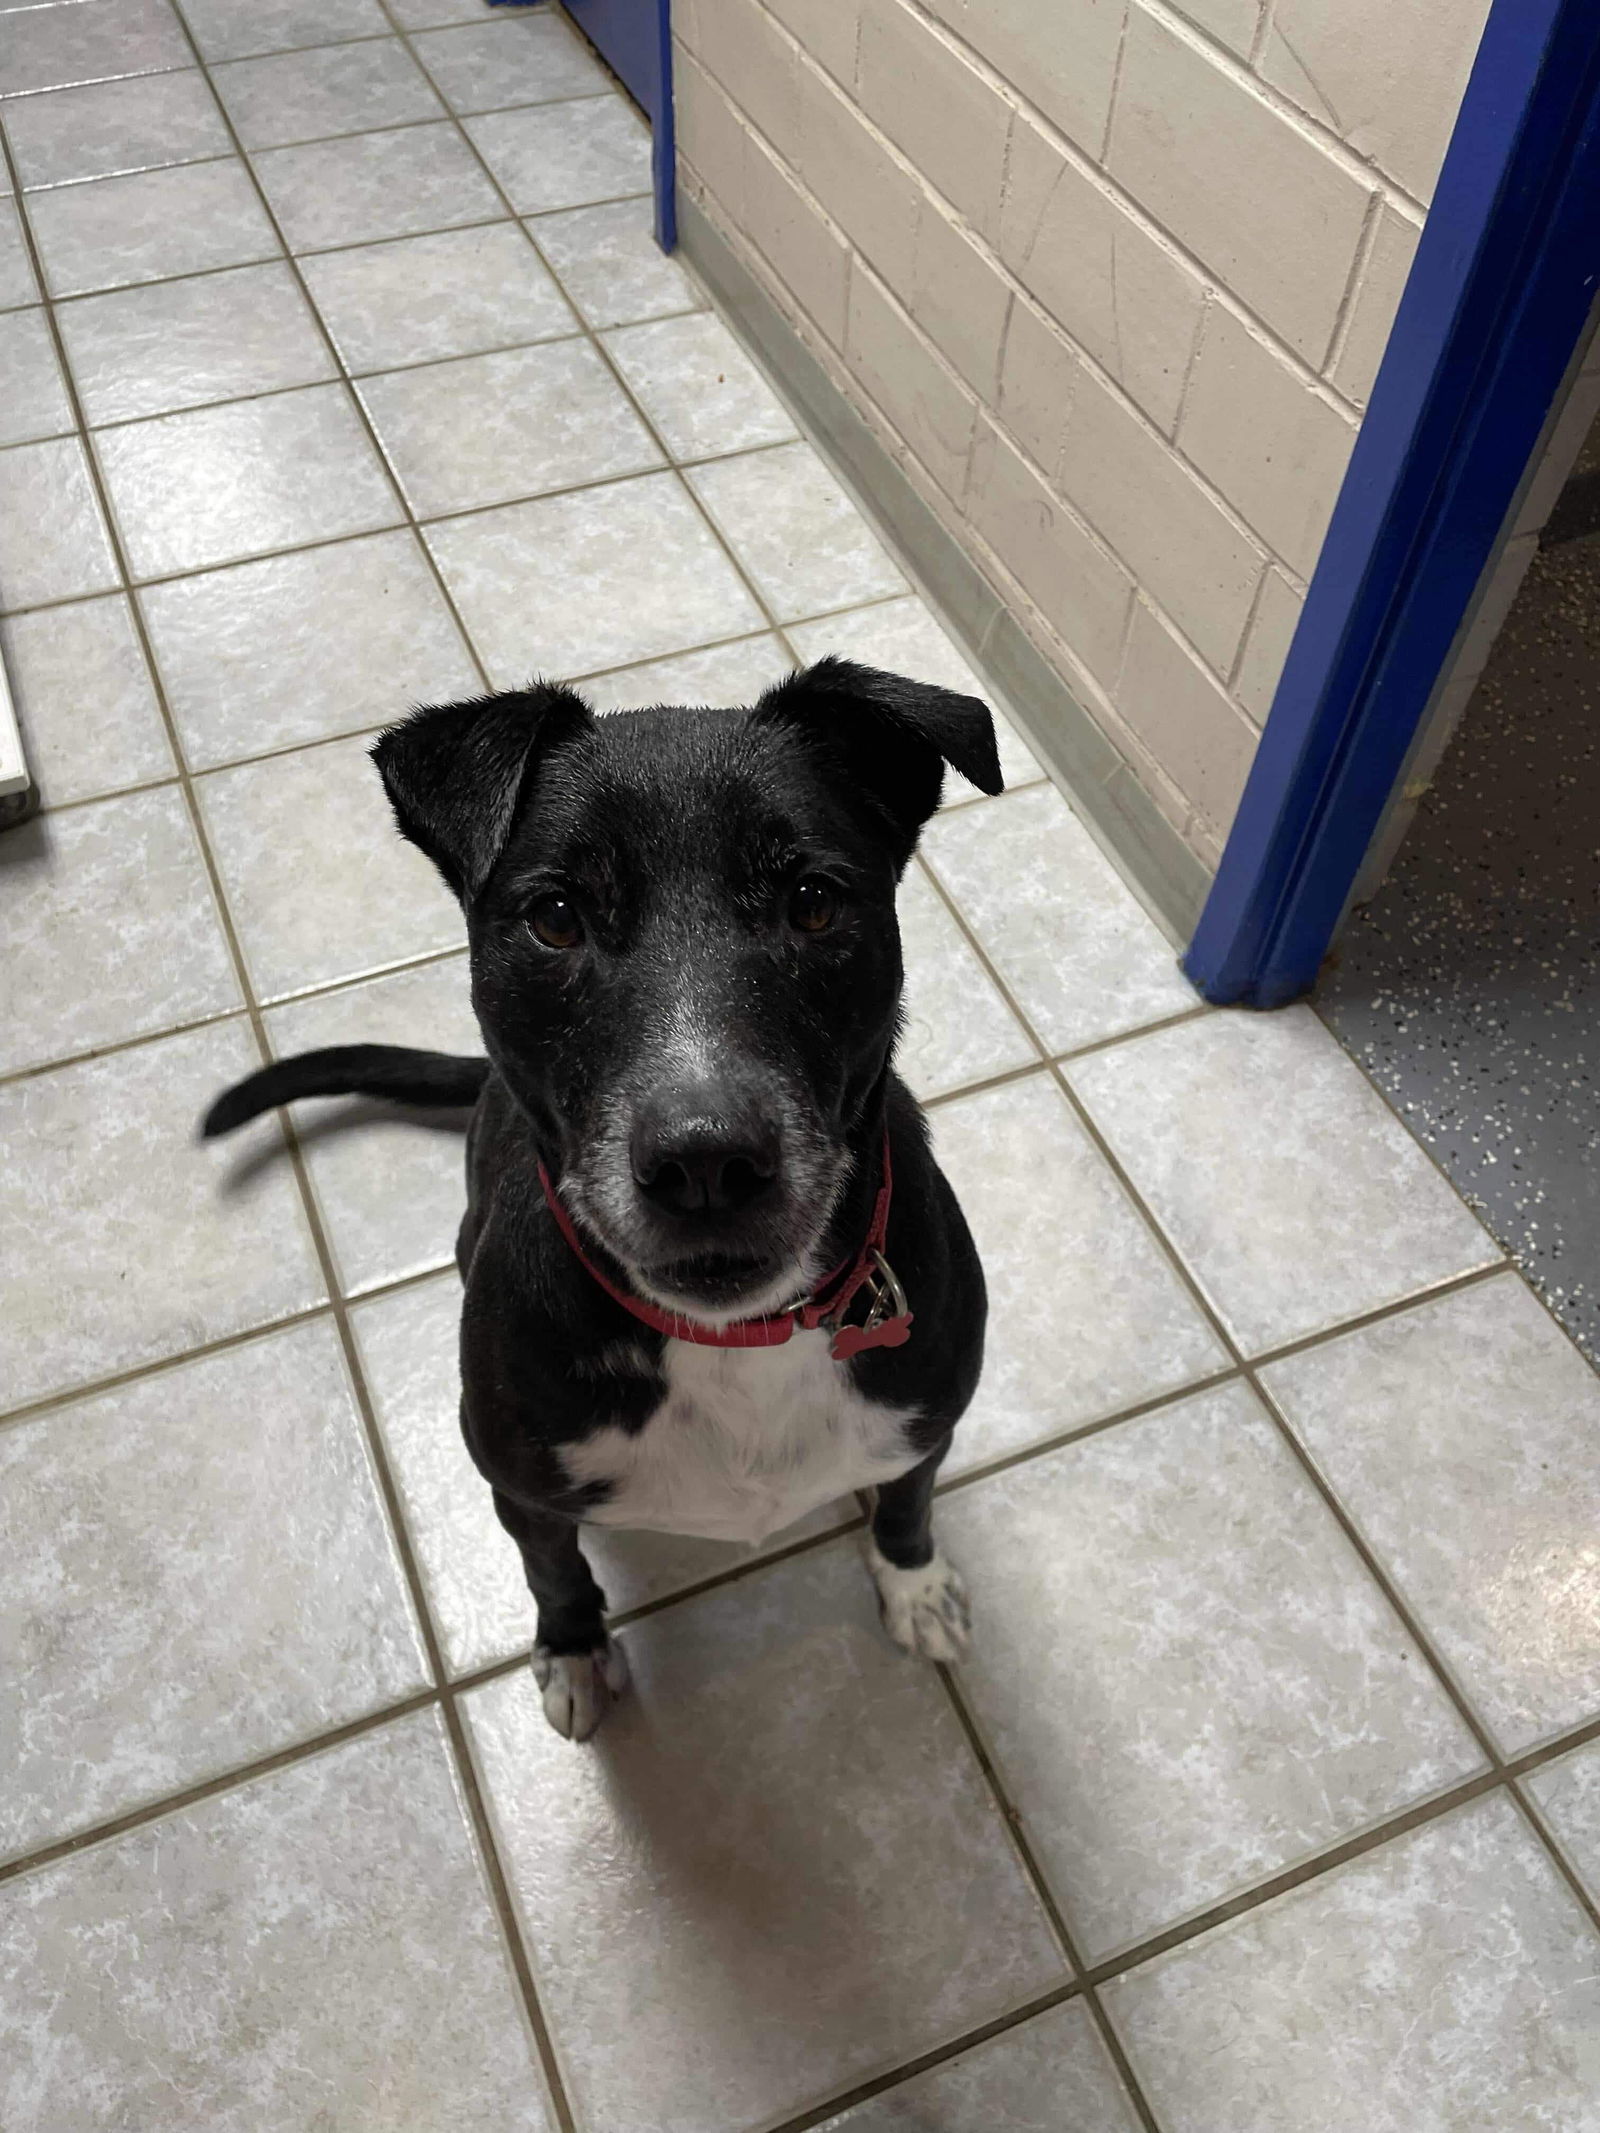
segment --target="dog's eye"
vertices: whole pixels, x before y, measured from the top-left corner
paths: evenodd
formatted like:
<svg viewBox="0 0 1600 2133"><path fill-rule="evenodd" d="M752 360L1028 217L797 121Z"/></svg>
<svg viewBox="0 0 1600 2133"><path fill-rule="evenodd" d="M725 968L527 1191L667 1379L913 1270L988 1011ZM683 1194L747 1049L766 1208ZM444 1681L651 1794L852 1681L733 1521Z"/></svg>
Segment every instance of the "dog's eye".
<svg viewBox="0 0 1600 2133"><path fill-rule="evenodd" d="M552 949L566 950L577 946L583 938L583 926L575 905L565 895L549 894L538 899L529 913L528 922L537 939Z"/></svg>
<svg viewBox="0 0 1600 2133"><path fill-rule="evenodd" d="M828 930L834 923L839 913L839 896L831 884L819 878L807 877L798 883L792 893L789 910L790 923L797 929L806 933L819 934Z"/></svg>

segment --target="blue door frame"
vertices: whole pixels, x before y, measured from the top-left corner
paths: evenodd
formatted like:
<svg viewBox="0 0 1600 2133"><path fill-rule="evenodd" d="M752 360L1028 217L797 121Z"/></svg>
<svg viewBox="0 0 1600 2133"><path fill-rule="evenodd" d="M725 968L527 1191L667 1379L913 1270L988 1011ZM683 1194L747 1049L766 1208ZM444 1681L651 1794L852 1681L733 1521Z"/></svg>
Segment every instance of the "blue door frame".
<svg viewBox="0 0 1600 2133"><path fill-rule="evenodd" d="M663 250L672 251L677 243L675 203L675 149L669 0L563 0L565 9L610 66L651 121L655 235Z"/></svg>
<svg viewBox="0 0 1600 2133"><path fill-rule="evenodd" d="M1600 0L1495 0L1405 292L1217 877L1183 964L1206 999L1270 1009L1310 989L1592 306L1600 267Z"/></svg>

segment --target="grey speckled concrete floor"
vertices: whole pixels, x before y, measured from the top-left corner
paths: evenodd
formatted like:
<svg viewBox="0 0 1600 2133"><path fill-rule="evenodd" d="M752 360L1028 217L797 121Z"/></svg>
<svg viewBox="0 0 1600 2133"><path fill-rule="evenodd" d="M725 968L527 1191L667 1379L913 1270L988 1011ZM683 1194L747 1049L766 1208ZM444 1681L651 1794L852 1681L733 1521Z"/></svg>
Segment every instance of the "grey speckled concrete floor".
<svg viewBox="0 0 1600 2133"><path fill-rule="evenodd" d="M1600 537L1546 549L1535 561L1460 730L1381 893L1349 925L1317 1003L1326 1021L1392 1100L1592 1358L1600 1361L1600 1112L1595 1093L1600 1050L1600 767L1596 730L1600 685Z"/></svg>

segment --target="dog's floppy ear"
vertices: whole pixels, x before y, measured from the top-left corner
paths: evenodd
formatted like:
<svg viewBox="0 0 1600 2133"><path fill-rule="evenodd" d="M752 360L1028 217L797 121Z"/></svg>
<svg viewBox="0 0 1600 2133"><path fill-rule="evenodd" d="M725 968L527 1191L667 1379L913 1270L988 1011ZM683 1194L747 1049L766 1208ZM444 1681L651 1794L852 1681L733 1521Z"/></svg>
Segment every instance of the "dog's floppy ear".
<svg viewBox="0 0 1600 2133"><path fill-rule="evenodd" d="M525 689L445 705L423 706L382 734L369 753L384 782L400 831L432 859L463 903L482 891L508 837L530 769L551 747L591 725L594 714L579 695L559 685L534 681Z"/></svg>
<svg viewBox="0 0 1600 2133"><path fill-rule="evenodd" d="M820 742L856 791L891 828L902 864L914 846L918 832L937 807L946 762L986 794L1004 789L990 712L979 699L829 656L768 689L755 707L756 717L782 722Z"/></svg>

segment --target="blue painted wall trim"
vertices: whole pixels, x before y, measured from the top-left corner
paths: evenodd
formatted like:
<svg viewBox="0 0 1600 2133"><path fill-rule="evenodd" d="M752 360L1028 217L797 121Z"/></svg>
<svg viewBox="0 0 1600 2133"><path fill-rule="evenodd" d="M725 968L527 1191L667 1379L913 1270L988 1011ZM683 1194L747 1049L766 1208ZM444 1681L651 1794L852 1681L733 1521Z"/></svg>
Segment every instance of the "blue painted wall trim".
<svg viewBox="0 0 1600 2133"><path fill-rule="evenodd" d="M563 0L567 11L616 73L650 119L652 126L652 159L656 239L664 250L673 251L677 242L675 187L675 145L669 0Z"/></svg>
<svg viewBox="0 0 1600 2133"><path fill-rule="evenodd" d="M1491 552L1591 306L1600 269L1600 4L1595 0L1495 0L1388 347L1220 868L1183 966L1207 1000L1272 1008L1300 995L1312 985L1445 658Z"/></svg>

